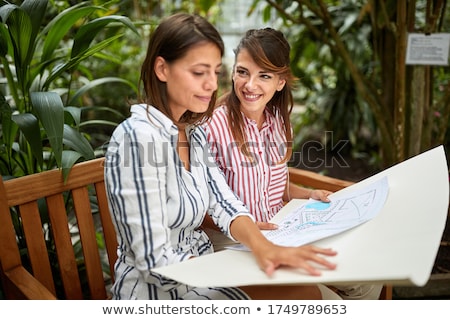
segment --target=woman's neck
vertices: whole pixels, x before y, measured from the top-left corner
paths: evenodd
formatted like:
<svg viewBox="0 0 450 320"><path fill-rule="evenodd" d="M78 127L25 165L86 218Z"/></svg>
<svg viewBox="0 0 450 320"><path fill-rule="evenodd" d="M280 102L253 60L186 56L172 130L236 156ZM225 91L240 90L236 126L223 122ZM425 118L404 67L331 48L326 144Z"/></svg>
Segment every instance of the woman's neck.
<svg viewBox="0 0 450 320"><path fill-rule="evenodd" d="M186 170L190 170L189 142L187 136L186 131L184 126L180 127L179 126L177 149L178 154Z"/></svg>

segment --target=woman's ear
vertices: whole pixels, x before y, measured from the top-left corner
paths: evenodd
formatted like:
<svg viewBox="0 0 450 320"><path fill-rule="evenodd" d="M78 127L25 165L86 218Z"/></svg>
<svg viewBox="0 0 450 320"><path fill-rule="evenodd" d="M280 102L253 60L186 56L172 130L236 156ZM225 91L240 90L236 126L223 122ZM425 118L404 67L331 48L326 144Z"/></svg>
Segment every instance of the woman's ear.
<svg viewBox="0 0 450 320"><path fill-rule="evenodd" d="M286 80L285 79L281 79L280 77L279 82L277 86L277 91L281 91L284 87L286 83Z"/></svg>
<svg viewBox="0 0 450 320"><path fill-rule="evenodd" d="M231 70L231 80L233 81L236 79L234 79L236 74L235 71L235 66L234 64Z"/></svg>
<svg viewBox="0 0 450 320"><path fill-rule="evenodd" d="M167 66L164 58L160 56L156 57L154 65L154 71L156 75L161 82L166 82L167 80L167 76L166 74L167 70Z"/></svg>

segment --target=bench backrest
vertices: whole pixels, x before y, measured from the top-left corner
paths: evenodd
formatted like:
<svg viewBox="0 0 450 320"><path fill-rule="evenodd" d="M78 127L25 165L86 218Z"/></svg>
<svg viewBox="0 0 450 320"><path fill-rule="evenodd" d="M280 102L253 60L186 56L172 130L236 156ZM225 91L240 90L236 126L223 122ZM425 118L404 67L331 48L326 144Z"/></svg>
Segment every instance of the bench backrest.
<svg viewBox="0 0 450 320"><path fill-rule="evenodd" d="M47 290L57 299L108 299L108 293L105 287L105 281L114 282L113 266L117 256L117 242L108 207L104 182L103 157L74 165L65 183L61 171L57 169L0 182L0 271L6 298L39 298L39 293L44 293L49 298Z"/></svg>

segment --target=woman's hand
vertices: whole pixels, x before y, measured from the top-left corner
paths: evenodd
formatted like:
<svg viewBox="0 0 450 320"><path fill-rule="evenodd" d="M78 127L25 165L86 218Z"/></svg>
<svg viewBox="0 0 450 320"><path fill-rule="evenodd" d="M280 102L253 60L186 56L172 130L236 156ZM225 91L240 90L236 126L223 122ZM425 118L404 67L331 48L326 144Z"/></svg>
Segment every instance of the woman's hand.
<svg viewBox="0 0 450 320"><path fill-rule="evenodd" d="M278 225L273 223L267 222L256 222L256 224L260 230L273 230L278 229Z"/></svg>
<svg viewBox="0 0 450 320"><path fill-rule="evenodd" d="M325 269L334 270L337 265L327 260L324 256L331 257L337 255L336 250L320 248L313 245L308 245L297 247L284 247L271 244L264 245L253 251L253 252L261 269L269 276L279 267L284 266L303 269L311 275L317 276L322 274L317 266L323 266Z"/></svg>
<svg viewBox="0 0 450 320"><path fill-rule="evenodd" d="M325 258L335 256L336 252L331 249L325 249L310 245L295 247L287 247L276 245L271 242L264 236L256 223L248 216L237 216L231 223L230 227L232 236L250 249L254 255L259 266L268 276L272 275L275 270L280 267L285 266L296 268L301 268L311 275L321 275L319 267L331 270L335 269L336 265Z"/></svg>
<svg viewBox="0 0 450 320"><path fill-rule="evenodd" d="M330 200L328 197L329 195L333 193L333 192L327 190L315 189L313 190L311 190L310 198L324 202L330 202Z"/></svg>

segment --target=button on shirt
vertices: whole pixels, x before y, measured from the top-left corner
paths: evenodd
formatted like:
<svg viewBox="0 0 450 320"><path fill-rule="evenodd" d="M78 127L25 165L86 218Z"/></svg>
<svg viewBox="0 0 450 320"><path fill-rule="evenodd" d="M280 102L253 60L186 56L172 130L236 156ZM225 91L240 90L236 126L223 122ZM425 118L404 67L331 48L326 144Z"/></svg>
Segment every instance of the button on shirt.
<svg viewBox="0 0 450 320"><path fill-rule="evenodd" d="M105 180L110 209L118 237L118 260L115 267L116 273L116 280L112 290L114 299L169 299L194 298L189 293L196 295L200 292L207 297L212 291L206 288L202 291L196 291L186 286L151 272L152 268L171 264L212 252L212 245L204 231L199 228L206 212L210 213L215 223L230 237L229 228L233 219L240 215L251 216L244 205L229 188L220 171L208 151L205 132L202 127L190 128L187 135L190 142L190 170L186 170L177 154L178 129L172 121L155 108L141 104L131 106L131 117L119 125L112 135L106 155Z"/></svg>
<svg viewBox="0 0 450 320"><path fill-rule="evenodd" d="M277 115L273 115L267 108L265 112L265 121L259 131L256 121L244 116L245 129L244 134L248 149L252 157L245 156L237 144L233 137L228 119L226 106L220 106L215 111L212 118L204 125L211 151L231 188L246 205L257 221L268 221L283 207L283 196L286 186L288 174L287 162L279 163L284 159L287 147L282 118Z"/></svg>

